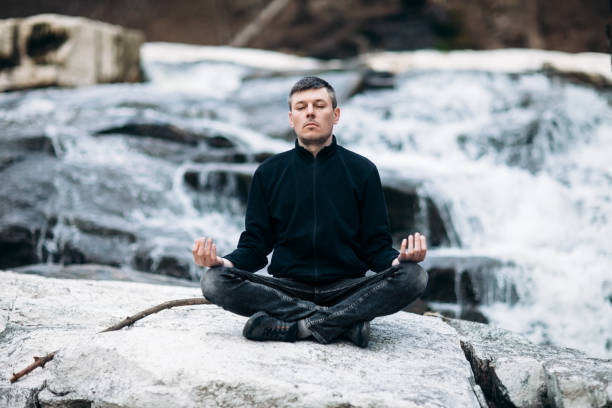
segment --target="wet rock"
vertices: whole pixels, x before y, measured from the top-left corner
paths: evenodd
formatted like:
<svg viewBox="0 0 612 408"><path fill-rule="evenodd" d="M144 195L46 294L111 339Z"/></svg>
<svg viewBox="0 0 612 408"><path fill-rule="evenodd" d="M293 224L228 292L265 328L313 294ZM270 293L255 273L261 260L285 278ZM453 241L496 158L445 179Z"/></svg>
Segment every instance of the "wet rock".
<svg viewBox="0 0 612 408"><path fill-rule="evenodd" d="M122 126L105 129L99 131L95 134L101 135L112 134L118 134L134 136L142 136L195 146L201 138L197 135L179 128L171 124L134 123L130 123Z"/></svg>
<svg viewBox="0 0 612 408"><path fill-rule="evenodd" d="M37 153L44 153L54 157L56 157L62 152L57 150L58 146L54 142L48 135L18 135L8 134L4 133L0 138L0 148L5 154L8 152Z"/></svg>
<svg viewBox="0 0 612 408"><path fill-rule="evenodd" d="M459 319L474 322L480 323L487 324L489 323L489 319L479 310L473 307L462 309L460 314Z"/></svg>
<svg viewBox="0 0 612 408"><path fill-rule="evenodd" d="M183 180L194 190L200 192L214 193L222 199L223 197L238 199L242 206L246 208L252 176L255 170L255 165L250 165L246 166L240 165L235 166L223 164L213 166L209 166L205 169L198 169L188 170L184 173Z"/></svg>
<svg viewBox="0 0 612 408"><path fill-rule="evenodd" d="M449 268L443 268L431 267L426 269L428 273L429 278L426 290L422 297L425 300L429 300L438 302L453 303L457 303L458 297L456 291L456 273L455 269Z"/></svg>
<svg viewBox="0 0 612 408"><path fill-rule="evenodd" d="M427 236L429 247L446 246L455 246L460 245L460 241L451 223L451 218L446 208L435 201L432 197L424 195L419 191L420 182L415 180L398 179L394 177L382 175L383 189L391 223L391 231L394 242L398 243L410 234L419 231Z"/></svg>
<svg viewBox="0 0 612 408"><path fill-rule="evenodd" d="M11 224L13 225L4 225L0 226L0 258L0 268L9 268L20 265L37 262L40 260L37 248L37 244L39 239L40 230L32 230L26 226Z"/></svg>
<svg viewBox="0 0 612 408"><path fill-rule="evenodd" d="M132 257L130 265L135 269L140 271L147 272L157 275L165 275L174 278L189 280L194 281L198 281L200 276L200 272L194 263L191 253L182 247L154 246L143 242L135 251Z"/></svg>
<svg viewBox="0 0 612 408"><path fill-rule="evenodd" d="M39 241L48 227L48 220L45 206L48 202L53 200L57 193L54 178L57 174L56 161L48 156L39 154L32 154L16 161L1 171L2 183L0 183L0 244L0 265L5 268L26 264L40 262Z"/></svg>
<svg viewBox="0 0 612 408"><path fill-rule="evenodd" d="M448 256L433 254L429 254L422 264L423 268L428 271L430 278L427 289L421 298L428 301L455 303L465 307L496 302L502 302L515 305L519 298L512 276L507 272L513 270L515 265L492 258L477 256Z"/></svg>
<svg viewBox="0 0 612 408"><path fill-rule="evenodd" d="M447 323L457 330L463 350L471 364L477 382L482 388L491 406L526 407L602 407L612 405L612 360L588 358L584 353L572 349L535 345L522 336L506 330L482 324L448 319Z"/></svg>
<svg viewBox="0 0 612 408"><path fill-rule="evenodd" d="M113 82L140 82L139 49L145 38L141 32L83 18L65 16L50 14L43 14L20 19L1 20L0 29L0 91L49 86L79 86Z"/></svg>
<svg viewBox="0 0 612 408"><path fill-rule="evenodd" d="M191 160L196 163L210 163L214 162L229 163L245 163L249 161L249 154L238 149L232 148L226 149L217 149L199 153L191 157Z"/></svg>

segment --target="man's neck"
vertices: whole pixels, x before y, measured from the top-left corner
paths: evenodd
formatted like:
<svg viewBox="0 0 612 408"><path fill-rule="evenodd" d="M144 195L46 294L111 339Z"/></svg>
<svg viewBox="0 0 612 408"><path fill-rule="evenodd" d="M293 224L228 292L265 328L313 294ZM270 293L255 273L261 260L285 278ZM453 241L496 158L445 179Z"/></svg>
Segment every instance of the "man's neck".
<svg viewBox="0 0 612 408"><path fill-rule="evenodd" d="M330 135L326 141L322 144L304 144L300 138L298 136L298 144L305 149L312 153L315 158L320 151L327 146L331 145L333 140L333 134L330 134Z"/></svg>

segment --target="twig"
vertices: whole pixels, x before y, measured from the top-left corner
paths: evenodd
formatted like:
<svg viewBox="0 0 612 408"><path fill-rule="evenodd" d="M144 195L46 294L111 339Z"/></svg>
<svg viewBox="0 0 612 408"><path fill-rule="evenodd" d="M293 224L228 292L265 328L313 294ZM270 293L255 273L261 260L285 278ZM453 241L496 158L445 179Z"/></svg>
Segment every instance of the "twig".
<svg viewBox="0 0 612 408"><path fill-rule="evenodd" d="M423 316L436 317L441 319L444 321L449 321L450 319L444 316L437 312L427 312L423 313Z"/></svg>
<svg viewBox="0 0 612 408"><path fill-rule="evenodd" d="M169 301L147 309L140 312L132 316L127 316L124 320L101 331L100 333L118 330L126 326L132 325L135 322L151 314L156 313L162 310L171 308L173 307L206 304L210 304L210 301L204 298L190 298L188 299L182 299Z"/></svg>
<svg viewBox="0 0 612 408"><path fill-rule="evenodd" d="M17 373L13 373L13 375L10 379L10 383L14 383L20 378L32 371L38 367L43 367L49 361L53 359L55 352L52 352L43 357L34 356L34 362L22 370Z"/></svg>
<svg viewBox="0 0 612 408"><path fill-rule="evenodd" d="M290 0L273 0L258 14L256 18L238 33L232 40L229 45L236 47L244 47L250 44L276 16L289 4Z"/></svg>
<svg viewBox="0 0 612 408"><path fill-rule="evenodd" d="M118 330L124 327L128 326L141 319L147 316L158 312L162 310L180 306L184 306L206 304L211 304L211 302L204 298L191 298L187 299L181 299L169 301L147 309L126 318L122 321L98 333ZM15 382L20 378L29 373L38 367L43 367L49 361L53 359L55 352L52 352L43 357L34 356L34 362L22 370L17 373L14 373L10 380L11 384Z"/></svg>

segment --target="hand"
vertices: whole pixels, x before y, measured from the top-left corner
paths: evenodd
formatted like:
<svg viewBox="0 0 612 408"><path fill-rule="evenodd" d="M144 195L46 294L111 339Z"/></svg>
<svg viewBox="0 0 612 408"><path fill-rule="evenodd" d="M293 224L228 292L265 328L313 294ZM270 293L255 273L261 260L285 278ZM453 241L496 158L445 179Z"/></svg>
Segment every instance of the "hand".
<svg viewBox="0 0 612 408"><path fill-rule="evenodd" d="M427 248L426 243L426 239L425 235L421 235L417 232L414 236L409 234L408 239L403 239L401 244L400 253L398 257L392 262L392 265L396 265L403 261L407 261L420 262L424 260L426 256Z"/></svg>
<svg viewBox="0 0 612 408"><path fill-rule="evenodd" d="M194 245L192 251L195 263L200 266L209 267L224 265L225 266L234 266L231 262L223 258L217 256L216 251L216 246L213 242L213 239L209 237L208 240L204 237L194 240Z"/></svg>

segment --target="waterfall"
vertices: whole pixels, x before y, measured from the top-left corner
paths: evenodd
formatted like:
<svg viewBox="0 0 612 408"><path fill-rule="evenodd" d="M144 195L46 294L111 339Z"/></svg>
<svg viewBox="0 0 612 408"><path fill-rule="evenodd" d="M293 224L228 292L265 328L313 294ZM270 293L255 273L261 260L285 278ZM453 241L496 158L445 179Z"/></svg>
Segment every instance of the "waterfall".
<svg viewBox="0 0 612 408"><path fill-rule="evenodd" d="M194 237L214 236L221 255L233 249L243 228L243 215L249 180L258 163L270 155L293 147L287 120L286 93L304 69L319 73L339 88L341 115L335 134L342 145L371 159L379 168L383 182L398 197L393 214L409 215L415 229L440 236L428 252L428 258L458 262L482 261L485 267L469 271L480 308L492 324L525 334L534 341L577 348L597 357L612 357L612 165L612 98L609 91L540 72L497 72L472 69L421 69L391 76L382 87L367 85L359 68L338 71L338 62L326 63L271 53L223 49L224 58L211 57L209 47L186 48L151 44L143 65L150 83L102 85L77 89L46 89L0 94L0 126L2 130L0 164L3 225L30 230L36 243L32 257L44 262L101 263L196 279L201 273L189 257ZM395 242L412 227L392 217ZM454 277L460 304L464 277ZM418 210L414 215L402 204L409 202Z"/></svg>

